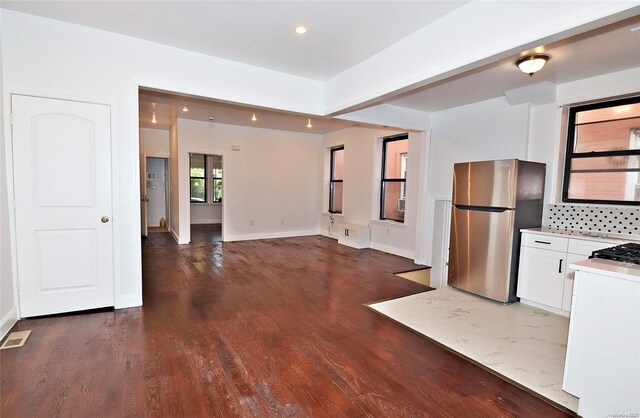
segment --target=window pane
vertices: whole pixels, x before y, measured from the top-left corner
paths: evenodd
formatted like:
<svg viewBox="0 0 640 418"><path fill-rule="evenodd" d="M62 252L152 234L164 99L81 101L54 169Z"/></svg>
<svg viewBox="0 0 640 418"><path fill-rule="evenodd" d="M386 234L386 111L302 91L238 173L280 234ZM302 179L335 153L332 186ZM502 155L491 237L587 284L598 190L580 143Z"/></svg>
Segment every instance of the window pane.
<svg viewBox="0 0 640 418"><path fill-rule="evenodd" d="M214 155L212 157L213 161L212 174L213 177L221 178L223 177L222 170L222 156Z"/></svg>
<svg viewBox="0 0 640 418"><path fill-rule="evenodd" d="M205 179L197 179L191 178L191 188L190 186L191 194L191 202L205 202Z"/></svg>
<svg viewBox="0 0 640 418"><path fill-rule="evenodd" d="M190 177L205 177L205 155L199 154L190 154Z"/></svg>
<svg viewBox="0 0 640 418"><path fill-rule="evenodd" d="M401 199L401 196L404 196L404 192L405 182L383 182L382 194L383 194L382 202L383 206L381 216L384 219L396 220L402 222L404 221L404 199Z"/></svg>
<svg viewBox="0 0 640 418"><path fill-rule="evenodd" d="M332 180L344 180L344 149L339 149L337 150L332 150L333 159L332 176Z"/></svg>
<svg viewBox="0 0 640 418"><path fill-rule="evenodd" d="M386 143L386 149L384 166L385 170L384 177L387 179L396 179L405 178L402 168L403 168L403 155L406 155L408 151L408 138L403 140L392 141Z"/></svg>
<svg viewBox="0 0 640 418"><path fill-rule="evenodd" d="M213 202L222 202L222 180L220 179L214 179L213 182L213 189L212 194L213 198Z"/></svg>
<svg viewBox="0 0 640 418"><path fill-rule="evenodd" d="M343 193L343 182L331 182L331 206L329 209L330 212L342 213Z"/></svg>
<svg viewBox="0 0 640 418"><path fill-rule="evenodd" d="M573 158L571 164L571 172L588 170L592 171L596 170L597 171L630 171L628 170L638 171L640 167L640 156L634 155L630 156L616 156L604 157L582 158Z"/></svg>
<svg viewBox="0 0 640 418"><path fill-rule="evenodd" d="M632 103L623 105L585 111L581 111L576 114L576 124L579 124L627 118L640 117L640 103Z"/></svg>
<svg viewBox="0 0 640 418"><path fill-rule="evenodd" d="M568 198L572 199L595 200L628 201L640 201L640 186L638 183L638 172L598 172L580 173L570 173Z"/></svg>
<svg viewBox="0 0 640 418"><path fill-rule="evenodd" d="M575 143L574 152L581 153L595 151L612 151L619 150L640 149L640 144L636 132L640 127L640 117L637 118L609 121L576 126L575 133Z"/></svg>

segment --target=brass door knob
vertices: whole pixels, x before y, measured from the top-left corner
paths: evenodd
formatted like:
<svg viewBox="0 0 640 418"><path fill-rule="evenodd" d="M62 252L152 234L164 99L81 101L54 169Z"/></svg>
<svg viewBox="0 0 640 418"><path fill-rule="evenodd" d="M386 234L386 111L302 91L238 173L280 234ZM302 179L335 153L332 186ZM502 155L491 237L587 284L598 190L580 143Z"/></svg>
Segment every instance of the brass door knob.
<svg viewBox="0 0 640 418"><path fill-rule="evenodd" d="M101 218L101 222L104 223L110 222L109 221L109 217L107 216L102 216Z"/></svg>

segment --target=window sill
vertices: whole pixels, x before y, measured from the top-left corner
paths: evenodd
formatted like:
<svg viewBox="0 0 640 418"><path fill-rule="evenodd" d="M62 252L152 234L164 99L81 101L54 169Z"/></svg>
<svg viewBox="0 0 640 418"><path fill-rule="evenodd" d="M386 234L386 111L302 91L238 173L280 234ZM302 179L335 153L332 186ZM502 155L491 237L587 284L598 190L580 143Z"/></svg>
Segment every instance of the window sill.
<svg viewBox="0 0 640 418"><path fill-rule="evenodd" d="M325 212L320 213L323 215L329 216L340 217L344 217L344 214L340 213L335 213Z"/></svg>
<svg viewBox="0 0 640 418"><path fill-rule="evenodd" d="M402 222L393 221L387 220L372 219L370 222L371 224L384 226L387 227L401 228L405 228L407 227L406 223Z"/></svg>
<svg viewBox="0 0 640 418"><path fill-rule="evenodd" d="M204 203L196 202L190 202L191 205L200 206L218 206L222 205L222 202L208 202Z"/></svg>

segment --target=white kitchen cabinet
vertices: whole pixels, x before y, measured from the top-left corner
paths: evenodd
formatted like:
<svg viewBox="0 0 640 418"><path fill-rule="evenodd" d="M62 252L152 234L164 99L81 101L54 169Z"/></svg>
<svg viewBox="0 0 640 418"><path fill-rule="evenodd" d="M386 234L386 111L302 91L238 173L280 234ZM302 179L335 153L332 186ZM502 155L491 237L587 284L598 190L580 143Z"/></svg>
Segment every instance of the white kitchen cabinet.
<svg viewBox="0 0 640 418"><path fill-rule="evenodd" d="M550 233L537 233L526 230L522 233L517 293L522 303L529 304L558 313L566 315L571 311L572 295L574 280L574 271L568 266L576 262L587 259L593 251L623 243L604 239L600 241L562 234L555 236Z"/></svg>
<svg viewBox="0 0 640 418"><path fill-rule="evenodd" d="M520 255L520 259L519 278L524 278L524 280L519 279L517 291L517 296L523 299L529 300L558 309L562 307L565 282L564 270L566 266L566 252L562 252L530 247L522 247Z"/></svg>
<svg viewBox="0 0 640 418"><path fill-rule="evenodd" d="M574 302L570 324L562 389L580 398L577 413L582 417L635 416L640 410L640 327L637 322L640 317L640 268L634 265L598 259L576 262Z"/></svg>

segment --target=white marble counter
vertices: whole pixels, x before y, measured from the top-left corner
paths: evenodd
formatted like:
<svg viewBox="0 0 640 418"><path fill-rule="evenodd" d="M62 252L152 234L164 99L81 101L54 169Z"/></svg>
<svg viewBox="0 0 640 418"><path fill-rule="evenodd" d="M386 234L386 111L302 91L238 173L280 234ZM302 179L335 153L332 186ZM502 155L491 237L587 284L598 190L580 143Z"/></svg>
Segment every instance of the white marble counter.
<svg viewBox="0 0 640 418"><path fill-rule="evenodd" d="M569 238L612 243L614 245L619 245L628 242L640 242L640 236L629 236L629 237L617 234L598 233L591 231L569 230L560 230L552 228L542 227L538 228L529 228L521 229L520 232L530 232L543 235L556 236L563 236Z"/></svg>
<svg viewBox="0 0 640 418"><path fill-rule="evenodd" d="M574 263L570 265L570 268L580 271L603 275L608 277L640 283L640 265L629 263L595 258Z"/></svg>

